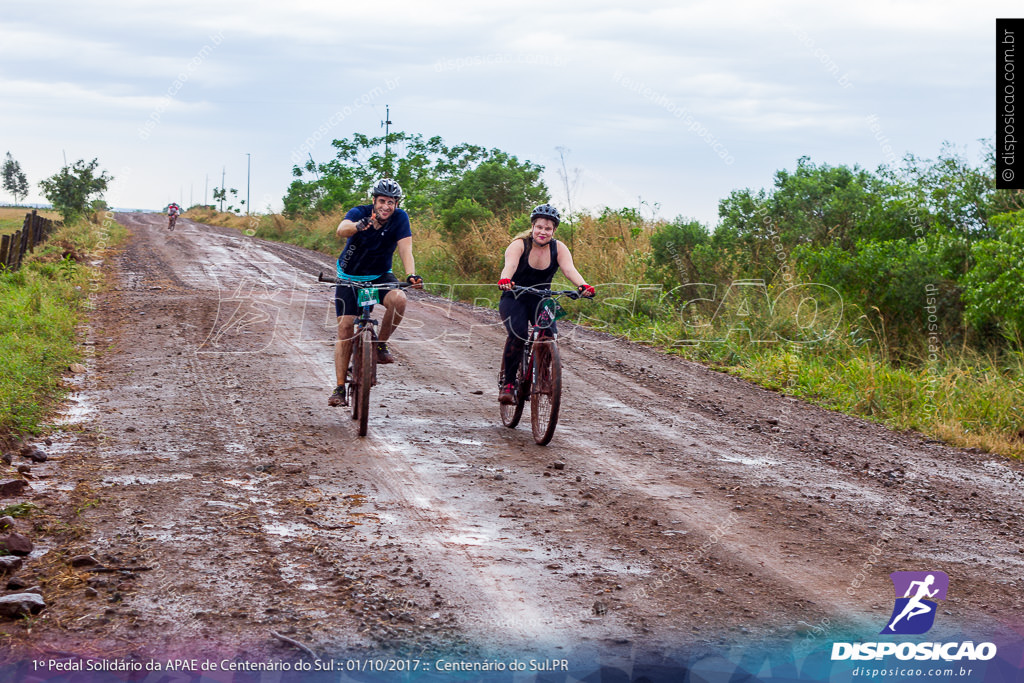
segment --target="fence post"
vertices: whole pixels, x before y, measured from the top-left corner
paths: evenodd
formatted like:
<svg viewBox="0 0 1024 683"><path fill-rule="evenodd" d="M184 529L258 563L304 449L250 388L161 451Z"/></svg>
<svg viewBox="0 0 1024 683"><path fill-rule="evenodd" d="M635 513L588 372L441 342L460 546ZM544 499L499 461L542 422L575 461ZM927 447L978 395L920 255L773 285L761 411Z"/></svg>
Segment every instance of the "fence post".
<svg viewBox="0 0 1024 683"><path fill-rule="evenodd" d="M37 213L34 208L31 213L26 216L26 225L24 226L27 230L27 236L26 247L29 252L35 251L34 250L36 234L37 217Z"/></svg>
<svg viewBox="0 0 1024 683"><path fill-rule="evenodd" d="M0 265L7 266L9 269L8 254L11 242L10 235L4 234L0 239Z"/></svg>
<svg viewBox="0 0 1024 683"><path fill-rule="evenodd" d="M20 269L27 239L27 232L24 228L15 234L16 245L12 245L12 249L15 251L16 257L14 264L14 270Z"/></svg>

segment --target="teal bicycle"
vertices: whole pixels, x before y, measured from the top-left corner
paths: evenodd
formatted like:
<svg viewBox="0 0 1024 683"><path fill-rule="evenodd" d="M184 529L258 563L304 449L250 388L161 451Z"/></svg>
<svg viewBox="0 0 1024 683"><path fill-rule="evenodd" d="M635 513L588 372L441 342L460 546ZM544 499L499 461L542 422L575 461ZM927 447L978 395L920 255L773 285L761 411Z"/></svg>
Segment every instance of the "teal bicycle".
<svg viewBox="0 0 1024 683"><path fill-rule="evenodd" d="M345 280L325 275L321 272L318 277L318 281L356 289L358 307L360 311L354 322L354 334L348 370L348 379L346 383L348 402L352 409L352 418L358 421L358 432L361 437L367 435L370 404L370 390L377 382L376 370L377 366L377 328L379 321L371 317L374 306L381 302L380 292L399 288L403 289L412 285L406 282L397 282L374 284Z"/></svg>

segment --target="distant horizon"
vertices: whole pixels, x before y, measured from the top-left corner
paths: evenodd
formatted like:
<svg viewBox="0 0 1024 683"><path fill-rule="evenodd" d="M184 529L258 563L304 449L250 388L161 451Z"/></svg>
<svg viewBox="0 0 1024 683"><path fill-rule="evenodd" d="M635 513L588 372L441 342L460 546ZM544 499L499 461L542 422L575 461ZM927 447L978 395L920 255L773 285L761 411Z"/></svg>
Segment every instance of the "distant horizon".
<svg viewBox="0 0 1024 683"><path fill-rule="evenodd" d="M0 208L19 208L56 211L51 204L32 203L30 204L15 204L4 202L0 202ZM162 209L146 209L118 207L108 207L108 210L124 213L157 213L162 212Z"/></svg>

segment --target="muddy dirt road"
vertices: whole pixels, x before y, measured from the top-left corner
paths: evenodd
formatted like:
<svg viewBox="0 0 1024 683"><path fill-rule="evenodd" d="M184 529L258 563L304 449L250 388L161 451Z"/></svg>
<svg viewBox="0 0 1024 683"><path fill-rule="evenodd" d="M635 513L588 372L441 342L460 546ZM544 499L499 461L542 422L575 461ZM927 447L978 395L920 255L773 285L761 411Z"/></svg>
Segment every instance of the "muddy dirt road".
<svg viewBox="0 0 1024 683"><path fill-rule="evenodd" d="M509 656L648 659L763 643L823 640L851 632L878 633L893 609L890 571L945 571L951 582L931 636L1009 632L1024 614L1024 467L1000 458L956 449L803 404L691 363L568 325L563 327L564 409L551 445L535 446L527 423L512 431L498 421L495 378L504 334L495 313L416 292L392 346L398 362L380 369L367 438L358 438L348 412L325 406L333 383L330 290L314 283L316 272L334 268L325 256L182 220L171 234L157 215L125 214L118 217L133 233L124 251L107 263L113 287L99 296L85 342L92 353L67 412L74 429L58 437L20 500L37 504L35 550L21 572L41 584L48 606L30 626L8 622L2 627L11 657L73 653L109 657L213 654L265 658L302 654L281 635L320 653L445 653L470 658ZM122 572L90 572L67 563L82 553Z"/></svg>

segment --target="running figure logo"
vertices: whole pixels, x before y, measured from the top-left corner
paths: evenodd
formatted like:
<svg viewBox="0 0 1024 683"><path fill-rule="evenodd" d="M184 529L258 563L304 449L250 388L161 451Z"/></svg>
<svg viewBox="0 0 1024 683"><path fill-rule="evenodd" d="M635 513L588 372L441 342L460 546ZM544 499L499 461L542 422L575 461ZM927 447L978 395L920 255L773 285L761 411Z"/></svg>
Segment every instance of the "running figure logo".
<svg viewBox="0 0 1024 683"><path fill-rule="evenodd" d="M940 571L928 572L892 572L890 576L894 586L896 598L894 608L888 624L880 634L892 634L913 635L926 633L933 625L937 609L937 600L945 600L949 583L948 575Z"/></svg>

